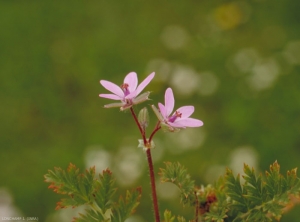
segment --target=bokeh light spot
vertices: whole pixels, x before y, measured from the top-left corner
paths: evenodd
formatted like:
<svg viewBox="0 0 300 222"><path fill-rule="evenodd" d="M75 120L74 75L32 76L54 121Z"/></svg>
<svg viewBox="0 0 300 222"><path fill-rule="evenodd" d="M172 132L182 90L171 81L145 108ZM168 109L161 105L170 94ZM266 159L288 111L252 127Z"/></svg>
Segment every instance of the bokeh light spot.
<svg viewBox="0 0 300 222"><path fill-rule="evenodd" d="M0 218L5 217L21 217L22 215L18 208L14 205L12 196L8 189L3 187L0 187ZM18 221L23 221L21 220L15 220Z"/></svg>
<svg viewBox="0 0 300 222"><path fill-rule="evenodd" d="M200 73L200 81L201 79L199 86L198 91L200 95L207 96L214 94L216 92L219 85L219 81L217 77L214 73L207 71L208 72L204 72Z"/></svg>
<svg viewBox="0 0 300 222"><path fill-rule="evenodd" d="M229 167L235 174L237 173L241 173L243 172L243 168L245 163L251 167L252 168L257 169L258 165L258 154L256 150L251 146L240 146L231 152L229 161L230 161Z"/></svg>
<svg viewBox="0 0 300 222"><path fill-rule="evenodd" d="M192 95L198 88L200 83L200 76L192 67L188 66L180 65L176 65L173 70L171 76L170 83L176 92L177 93L186 96Z"/></svg>
<svg viewBox="0 0 300 222"><path fill-rule="evenodd" d="M280 70L279 64L274 60L274 59L270 58L269 59L265 59L260 61L255 64L250 75L247 79L247 81L249 85L253 90L258 91L266 89L272 86L275 82L279 74Z"/></svg>
<svg viewBox="0 0 300 222"><path fill-rule="evenodd" d="M233 61L232 61L236 68L237 68L238 72L245 73L250 72L254 65L260 58L260 57L256 49L252 48L243 48L245 49L241 49L238 53L234 54Z"/></svg>
<svg viewBox="0 0 300 222"><path fill-rule="evenodd" d="M185 152L189 150L194 150L199 149L204 142L206 137L206 135L205 131L201 128L195 128L191 129L184 129L177 133L176 134L172 133L166 134L166 140L167 148L168 146L170 152L174 154L179 154L183 152Z"/></svg>
<svg viewBox="0 0 300 222"><path fill-rule="evenodd" d="M139 151L137 148L125 147L121 147L118 153L115 158L114 162L115 164L113 168L113 171L115 176L118 183L124 186L127 186L132 184L136 182L137 179L141 176L145 166L145 161L144 153Z"/></svg>
<svg viewBox="0 0 300 222"><path fill-rule="evenodd" d="M97 174L98 173L103 173L101 172L107 168L110 168L111 164L111 154L107 151L102 148L104 147L98 146L90 146L92 147L88 147L85 154L85 160L86 168L89 168L95 166Z"/></svg>
<svg viewBox="0 0 300 222"><path fill-rule="evenodd" d="M284 57L285 57L290 64L295 65L299 65L300 63L300 40L296 40L298 41L292 41L288 43L284 51L283 52Z"/></svg>
<svg viewBox="0 0 300 222"><path fill-rule="evenodd" d="M214 17L217 24L221 29L226 30L234 29L235 28L241 24L247 22L250 16L251 10L251 9L250 5L245 1L236 1L238 2L233 2L224 4L218 7L214 12Z"/></svg>
<svg viewBox="0 0 300 222"><path fill-rule="evenodd" d="M225 166L216 164L217 165L211 165L206 171L204 175L204 180L208 183L212 183L217 180L220 176L224 175L226 167Z"/></svg>
<svg viewBox="0 0 300 222"><path fill-rule="evenodd" d="M167 200L174 199L179 196L180 192L177 186L171 183L165 182L167 183L163 183L159 182L157 184L157 191L159 198L164 199L169 199Z"/></svg>
<svg viewBox="0 0 300 222"><path fill-rule="evenodd" d="M176 50L184 48L187 44L190 38L188 33L183 27L176 25L171 25L166 27L165 27L161 35L161 39L164 45L169 49Z"/></svg>
<svg viewBox="0 0 300 222"><path fill-rule="evenodd" d="M154 70L156 74L154 81L159 81L166 82L172 69L172 67L171 63L163 59L157 59L159 58L155 59L154 59L148 62L146 70L147 73L151 73Z"/></svg>

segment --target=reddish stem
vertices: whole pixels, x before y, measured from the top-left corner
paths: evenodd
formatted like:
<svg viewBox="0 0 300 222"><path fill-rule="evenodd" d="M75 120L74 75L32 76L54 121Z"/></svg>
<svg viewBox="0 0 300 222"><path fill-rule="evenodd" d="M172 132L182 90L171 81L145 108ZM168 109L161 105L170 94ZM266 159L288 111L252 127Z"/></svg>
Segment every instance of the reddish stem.
<svg viewBox="0 0 300 222"><path fill-rule="evenodd" d="M161 129L160 122L161 121L158 121L155 128L151 134L149 138L149 141L147 142L151 143L153 137L158 130Z"/></svg>
<svg viewBox="0 0 300 222"><path fill-rule="evenodd" d="M155 220L156 222L160 222L160 218L158 204L157 196L156 191L155 178L152 159L151 153L151 149L147 149L146 151L148 163L150 178L151 182L152 196L154 210L155 216Z"/></svg>
<svg viewBox="0 0 300 222"><path fill-rule="evenodd" d="M138 127L142 136L144 143L145 147L147 143L147 140L145 136L145 132L142 128L134 111L132 107L131 106L130 110Z"/></svg>
<svg viewBox="0 0 300 222"><path fill-rule="evenodd" d="M152 194L153 205L155 217L155 222L160 222L160 218L158 204L157 196L156 191L155 179L154 170L151 153L151 149L149 147L146 151L149 170L151 186ZM158 122L148 141L147 140L145 135L145 131L141 126L135 113L132 107L131 106L130 110L138 127L143 139L144 145L147 148L149 143L150 144L153 137L156 132L161 128L160 126L160 122Z"/></svg>

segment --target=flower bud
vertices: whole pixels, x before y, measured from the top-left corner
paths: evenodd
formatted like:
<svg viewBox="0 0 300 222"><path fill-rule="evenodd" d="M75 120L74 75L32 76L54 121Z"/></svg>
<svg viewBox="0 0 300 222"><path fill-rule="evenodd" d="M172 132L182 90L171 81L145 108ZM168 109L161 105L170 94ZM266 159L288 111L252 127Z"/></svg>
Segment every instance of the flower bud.
<svg viewBox="0 0 300 222"><path fill-rule="evenodd" d="M141 109L138 115L138 119L140 124L143 129L144 129L148 126L149 122L149 115L148 111L146 107L143 107L145 108Z"/></svg>

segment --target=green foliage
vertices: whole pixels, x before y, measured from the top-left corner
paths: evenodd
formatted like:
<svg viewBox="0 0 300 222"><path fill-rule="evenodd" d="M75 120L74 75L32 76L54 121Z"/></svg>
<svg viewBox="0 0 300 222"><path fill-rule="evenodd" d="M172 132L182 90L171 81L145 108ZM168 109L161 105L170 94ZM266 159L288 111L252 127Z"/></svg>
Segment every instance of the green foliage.
<svg viewBox="0 0 300 222"><path fill-rule="evenodd" d="M83 173L80 173L79 169L74 165L70 164L66 171L59 168L55 168L54 171L50 170L48 172L45 176L45 182L51 183L49 187L50 189L59 194L67 195L67 198L63 198L57 205L56 209L60 209L70 207L76 207L82 205L86 205L89 207L84 214L79 214L79 218L74 218L73 222L87 222L98 221L104 222L106 221L117 222L125 221L135 210L139 204L139 202L141 195L141 188L137 188L131 192L129 191L126 192L125 201L121 195L118 201L114 201L113 197L117 188L114 187L114 180L112 176L112 172L108 169L104 170L97 179L95 176L95 168L93 167L87 170Z"/></svg>
<svg viewBox="0 0 300 222"><path fill-rule="evenodd" d="M86 209L86 214L81 214L83 213L78 214L81 216L79 218L75 218L74 217L73 222L100 222L98 221L104 222L109 220L105 220L105 219L102 215L91 209L87 210Z"/></svg>
<svg viewBox="0 0 300 222"><path fill-rule="evenodd" d="M210 185L198 187L194 186L194 181L190 179L185 168L178 163L166 163L166 169L160 169L161 180L164 182L171 182L178 186L182 194L187 196L186 200L194 200L189 202L195 209L196 215L194 221L198 221L200 217L202 221L212 221L216 222L233 221L237 222L242 221L268 221L279 220L284 212L285 208L291 203L291 198L299 198L300 194L300 181L297 175L297 169L293 169L284 176L280 173L280 167L276 160L270 167L270 172L266 171L265 176L256 174L254 169L245 164L244 167L243 183L240 175L234 176L231 170L227 169L224 177L222 177L216 182L214 186ZM164 213L165 222L173 222L175 217L171 215L171 212L167 211ZM178 217L178 221L185 221L185 219ZM186 177L186 182L183 181Z"/></svg>
<svg viewBox="0 0 300 222"><path fill-rule="evenodd" d="M184 217L180 216L177 217L178 222L186 222L186 219Z"/></svg>
<svg viewBox="0 0 300 222"><path fill-rule="evenodd" d="M229 202L231 210L229 213L230 217L235 219L233 221L271 221L274 219L279 220L283 213L283 209L290 203L290 197L295 196L299 197L300 185L299 179L296 174L296 169L287 172L287 176L285 178L280 172L280 167L276 160L270 167L270 172L266 172L264 177L261 175L256 176L254 169L250 169L248 165L244 164L244 171L245 175L243 177L245 181L241 186L239 174L235 179L231 170L227 170L225 178L227 187L226 194L230 197Z"/></svg>
<svg viewBox="0 0 300 222"><path fill-rule="evenodd" d="M122 222L132 214L135 210L139 203L139 201L141 197L141 187L137 188L131 192L127 191L126 194L125 201L122 196L121 198L120 196L118 204L114 206L114 207L112 210L112 218L111 222Z"/></svg>
<svg viewBox="0 0 300 222"><path fill-rule="evenodd" d="M188 203L192 205L195 200L194 189L195 184L194 180L191 180L190 176L187 172L187 169L177 162L178 163L165 162L166 167L165 169L161 168L160 171L159 175L162 182L171 182L179 187L181 194L181 201L184 205Z"/></svg>
<svg viewBox="0 0 300 222"><path fill-rule="evenodd" d="M111 200L116 190L116 188L114 188L114 180L112 179L112 175L111 171L107 170L104 170L102 176L100 173L99 177L100 181L96 180L96 188L97 192L95 195L95 201L99 207L104 211L102 212L106 212L106 210L110 209L112 205L112 201Z"/></svg>
<svg viewBox="0 0 300 222"><path fill-rule="evenodd" d="M94 178L95 174L95 168L91 168L84 173L80 173L78 168L74 165L70 163L70 164L66 171L59 168L55 168L54 171L49 170L45 177L45 181L52 184L48 187L58 194L67 194L70 198L60 200L57 204L56 209L66 208L71 206L74 207L88 203L93 202L93 196L95 192L95 182Z"/></svg>
<svg viewBox="0 0 300 222"><path fill-rule="evenodd" d="M187 172L187 169L178 163L165 162L166 168L160 170L161 182L171 182L179 187L181 194L181 201L184 205L188 203L195 208L195 215L193 221L198 221L200 217L202 221L211 221L218 222L233 221L237 222L242 221L267 221L280 220L285 208L289 205L291 198L299 198L300 186L300 181L297 175L297 169L291 169L284 177L280 172L280 167L277 161L270 166L270 171L266 171L265 176L261 174L257 175L254 169L245 164L244 167L243 183L240 175L234 176L231 170L227 169L224 177L222 177L213 185L197 187ZM93 167L81 173L75 165L70 164L66 171L59 168L50 171L45 176L45 182L51 183L49 187L55 192L67 196L57 203L56 209L85 205L88 207L84 213L79 214L79 217L73 219L74 222L89 222L98 221L123 222L134 212L139 204L141 196L141 188L137 188L131 191L127 191L125 197L120 196L118 200L114 202L114 195L116 190L111 170L105 169L99 177L95 177L95 168ZM176 218L178 222L184 222L188 220L180 216L174 217L169 210L164 212L164 222L174 222Z"/></svg>
<svg viewBox="0 0 300 222"><path fill-rule="evenodd" d="M175 220L175 216L172 215L171 211L167 210L165 210L164 215L164 222L174 222ZM178 216L177 219L178 222L186 222L186 219L180 216Z"/></svg>
<svg viewBox="0 0 300 222"><path fill-rule="evenodd" d="M164 213L164 222L174 222L175 218L176 217L172 215L171 211L167 210L165 210Z"/></svg>
<svg viewBox="0 0 300 222"><path fill-rule="evenodd" d="M224 191L224 180L225 179L221 178L216 182L215 186L209 185L205 186L207 187L202 187L202 189L198 192L198 196L200 203L200 215L203 217L205 221L211 221L222 222L227 216L228 208L227 197Z"/></svg>

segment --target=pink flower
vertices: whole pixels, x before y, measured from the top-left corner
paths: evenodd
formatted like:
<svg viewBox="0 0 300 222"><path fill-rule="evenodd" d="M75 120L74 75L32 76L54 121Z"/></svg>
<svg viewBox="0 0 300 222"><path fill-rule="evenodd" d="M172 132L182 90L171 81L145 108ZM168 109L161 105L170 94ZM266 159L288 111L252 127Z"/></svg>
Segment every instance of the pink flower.
<svg viewBox="0 0 300 222"><path fill-rule="evenodd" d="M167 126L169 131L175 131L179 129L177 128L195 127L199 127L203 125L203 122L200 120L192 118L189 118L190 116L194 111L194 106L185 106L181 107L175 111L172 115L170 115L172 112L174 108L174 104L175 104L173 92L171 88L168 88L165 93L165 105L158 103L159 111L159 115L158 115L159 119L160 120L163 127ZM155 108L152 106L153 109L156 114L158 114Z"/></svg>
<svg viewBox="0 0 300 222"><path fill-rule="evenodd" d="M148 99L150 92L146 92L138 96L143 89L148 85L153 78L155 74L154 72L152 73L138 85L138 81L137 74L134 72L129 72L131 73L127 74L122 85L120 87L117 85L109 81L103 80L100 81L100 84L106 89L111 92L113 93L111 94L99 94L100 97L109 99L114 100L119 100L122 102L116 103L108 104L103 107L107 108L116 107L120 107L121 111L130 108L132 105L140 103L145 101Z"/></svg>

